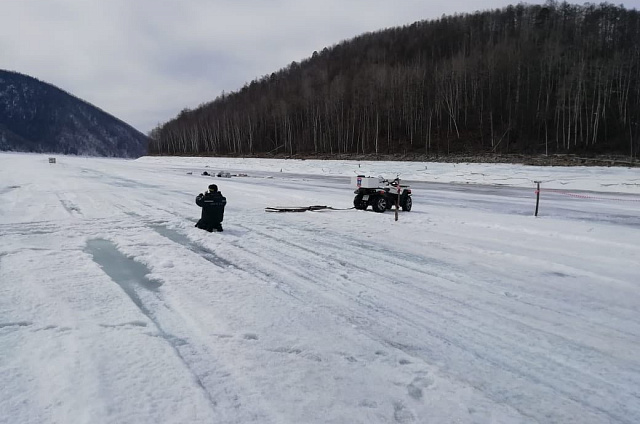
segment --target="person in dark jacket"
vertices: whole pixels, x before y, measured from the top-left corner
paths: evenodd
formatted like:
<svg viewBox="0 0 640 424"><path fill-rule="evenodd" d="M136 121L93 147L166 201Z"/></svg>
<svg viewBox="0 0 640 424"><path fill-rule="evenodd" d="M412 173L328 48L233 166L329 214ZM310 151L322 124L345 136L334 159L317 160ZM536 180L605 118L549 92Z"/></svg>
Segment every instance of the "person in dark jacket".
<svg viewBox="0 0 640 424"><path fill-rule="evenodd" d="M205 194L201 193L195 199L196 204L202 208L202 212L201 219L197 222L195 226L201 229L211 232L214 230L220 232L224 231L221 225L224 215L224 209L226 205L226 198L218 190L217 185L211 184L208 188L209 190Z"/></svg>

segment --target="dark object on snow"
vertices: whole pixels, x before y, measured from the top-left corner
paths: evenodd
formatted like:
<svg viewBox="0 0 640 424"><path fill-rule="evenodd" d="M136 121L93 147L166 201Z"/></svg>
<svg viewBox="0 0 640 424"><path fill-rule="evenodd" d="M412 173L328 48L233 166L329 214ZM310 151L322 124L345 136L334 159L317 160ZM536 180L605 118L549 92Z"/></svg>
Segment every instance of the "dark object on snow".
<svg viewBox="0 0 640 424"><path fill-rule="evenodd" d="M265 212L300 212L310 211L333 210L349 210L355 208L346 208L344 209L334 208L330 206L316 205L310 206L304 206L300 207L296 206L283 206L269 207L265 208Z"/></svg>
<svg viewBox="0 0 640 424"><path fill-rule="evenodd" d="M412 207L412 193L409 186L401 185L399 177L391 181L381 178L375 178L358 175L357 177L353 177L353 181L357 187L355 191L354 205L355 209L364 210L370 205L375 212L382 213L396 205L401 207L403 211L410 211Z"/></svg>
<svg viewBox="0 0 640 424"><path fill-rule="evenodd" d="M195 199L196 204L202 208L202 212L201 219L194 225L199 228L211 232L215 230L219 232L223 231L221 224L223 220L226 203L226 198L219 192L217 187L215 184L211 184L208 191L205 194L201 193Z"/></svg>
<svg viewBox="0 0 640 424"><path fill-rule="evenodd" d="M206 171L205 171L200 175L206 176L210 176L210 174Z"/></svg>

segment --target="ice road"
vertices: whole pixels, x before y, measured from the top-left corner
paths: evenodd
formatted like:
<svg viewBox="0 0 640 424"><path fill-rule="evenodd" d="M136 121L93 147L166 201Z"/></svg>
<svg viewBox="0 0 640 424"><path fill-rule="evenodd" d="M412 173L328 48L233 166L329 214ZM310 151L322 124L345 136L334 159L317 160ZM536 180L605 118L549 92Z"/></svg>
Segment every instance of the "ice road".
<svg viewBox="0 0 640 424"><path fill-rule="evenodd" d="M49 164L45 155L0 154L0 422L5 423L483 423L639 423L640 419L640 180L637 170L600 168L554 168L421 164L159 158L123 160L57 156L57 164ZM295 213L266 213L264 207L319 205L349 208L354 195L349 176L359 173L401 175L413 188L413 211L398 214L351 210ZM193 227L201 212L193 199L214 181L228 201L222 233L210 234ZM539 217L534 217L534 180L544 180ZM218 178L200 175L222 169L247 177Z"/></svg>

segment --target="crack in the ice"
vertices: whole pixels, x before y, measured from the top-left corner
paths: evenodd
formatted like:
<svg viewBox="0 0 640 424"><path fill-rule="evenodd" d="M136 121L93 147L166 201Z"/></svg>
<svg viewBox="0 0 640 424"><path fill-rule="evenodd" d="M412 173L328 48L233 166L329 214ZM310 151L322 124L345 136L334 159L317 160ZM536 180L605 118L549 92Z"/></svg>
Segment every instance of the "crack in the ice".
<svg viewBox="0 0 640 424"><path fill-rule="evenodd" d="M172 348L183 364L193 377L194 381L201 389L211 405L216 406L217 402L204 384L200 375L194 370L181 352L179 348L188 344L188 342L165 331L162 325L152 310L147 307L135 288L142 287L154 294L157 299L164 303L161 294L157 291L158 285L146 277L150 272L146 266L127 257L119 251L112 242L102 239L93 239L88 241L86 251L93 256L93 260L97 263L112 280L120 286L142 313L154 323L160 335Z"/></svg>
<svg viewBox="0 0 640 424"><path fill-rule="evenodd" d="M0 329L8 327L26 327L31 325L34 323L27 321L17 321L15 322L10 322L0 323Z"/></svg>

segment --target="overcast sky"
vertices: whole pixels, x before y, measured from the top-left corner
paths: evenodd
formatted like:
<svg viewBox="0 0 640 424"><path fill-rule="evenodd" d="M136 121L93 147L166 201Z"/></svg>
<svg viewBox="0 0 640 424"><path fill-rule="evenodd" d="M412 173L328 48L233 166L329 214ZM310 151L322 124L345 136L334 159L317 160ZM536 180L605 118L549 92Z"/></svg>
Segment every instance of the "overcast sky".
<svg viewBox="0 0 640 424"><path fill-rule="evenodd" d="M237 91L246 83L308 57L314 52L363 33L453 14L503 7L518 1L498 0L437 0L103 0L0 0L0 69L16 71L54 85L104 110L145 133L157 125L173 118L185 107L192 108L214 99L223 92ZM627 8L640 8L640 0L625 2ZM539 5L544 1L528 1Z"/></svg>

